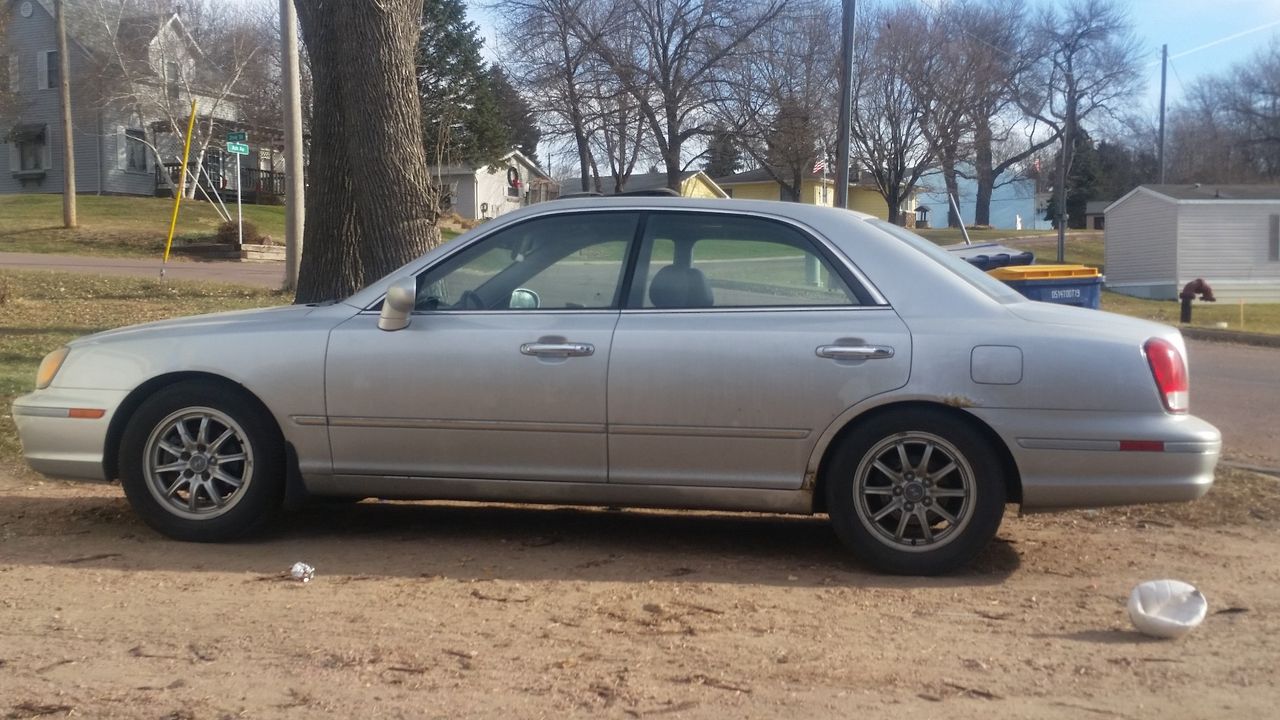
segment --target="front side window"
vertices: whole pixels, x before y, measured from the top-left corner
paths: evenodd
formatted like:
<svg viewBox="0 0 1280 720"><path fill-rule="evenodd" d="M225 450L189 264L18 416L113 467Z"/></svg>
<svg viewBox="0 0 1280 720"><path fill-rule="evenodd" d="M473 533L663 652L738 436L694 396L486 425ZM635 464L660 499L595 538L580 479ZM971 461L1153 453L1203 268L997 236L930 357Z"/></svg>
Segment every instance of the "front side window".
<svg viewBox="0 0 1280 720"><path fill-rule="evenodd" d="M628 307L681 309L700 308L842 306L861 305L854 292L810 238L792 227L771 220L741 216L688 213L653 213L647 221Z"/></svg>
<svg viewBox="0 0 1280 720"><path fill-rule="evenodd" d="M577 309L607 309L617 307L622 273L639 218L637 213L597 212L539 218L504 228L419 275L416 307L418 311Z"/></svg>

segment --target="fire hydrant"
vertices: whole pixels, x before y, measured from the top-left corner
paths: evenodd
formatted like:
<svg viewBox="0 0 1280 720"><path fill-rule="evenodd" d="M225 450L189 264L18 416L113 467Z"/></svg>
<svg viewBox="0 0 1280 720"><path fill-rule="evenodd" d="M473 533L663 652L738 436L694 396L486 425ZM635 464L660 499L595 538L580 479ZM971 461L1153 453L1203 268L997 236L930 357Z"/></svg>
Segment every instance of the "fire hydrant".
<svg viewBox="0 0 1280 720"><path fill-rule="evenodd" d="M1186 284L1179 295L1181 302L1181 323L1190 323L1192 316L1192 302L1198 293L1201 300L1207 302L1216 302L1212 289L1204 279L1198 278Z"/></svg>

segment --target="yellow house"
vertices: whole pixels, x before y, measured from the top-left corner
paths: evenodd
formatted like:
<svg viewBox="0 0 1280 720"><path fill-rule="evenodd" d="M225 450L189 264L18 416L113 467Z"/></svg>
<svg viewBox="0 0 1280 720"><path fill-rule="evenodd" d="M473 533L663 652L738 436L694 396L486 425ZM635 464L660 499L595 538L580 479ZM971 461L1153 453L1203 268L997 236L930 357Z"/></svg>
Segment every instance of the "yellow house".
<svg viewBox="0 0 1280 720"><path fill-rule="evenodd" d="M789 200L783 186L774 179L764 167L719 178L714 181L731 197L738 199L769 200ZM875 186L851 183L849 187L849 208L884 219L888 218L888 206ZM824 179L820 174L809 174L802 180L799 201L808 204L834 206L835 190L835 180L830 177ZM913 225L916 200L914 193L904 205L902 216L909 226Z"/></svg>
<svg viewBox="0 0 1280 720"><path fill-rule="evenodd" d="M699 170L682 172L680 192L681 196L695 198L727 198L731 196L704 172ZM629 175L622 190L630 192L662 189L667 187L667 175L664 171ZM560 188L562 194L581 192L581 178L572 178L561 183ZM614 195L615 182L613 176L600 177L600 190L604 195Z"/></svg>

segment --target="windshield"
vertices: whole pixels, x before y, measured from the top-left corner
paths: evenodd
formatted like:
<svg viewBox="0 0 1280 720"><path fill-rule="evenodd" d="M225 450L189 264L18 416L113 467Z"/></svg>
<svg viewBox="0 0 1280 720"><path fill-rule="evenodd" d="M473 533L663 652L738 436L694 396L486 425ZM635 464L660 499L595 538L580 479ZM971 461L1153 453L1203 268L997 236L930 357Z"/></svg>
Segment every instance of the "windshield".
<svg viewBox="0 0 1280 720"><path fill-rule="evenodd" d="M903 228L881 220L867 220L869 224L905 242L912 247L934 260L972 286L998 302L1018 302L1026 299L1007 285L975 267L956 255L944 250L928 240Z"/></svg>

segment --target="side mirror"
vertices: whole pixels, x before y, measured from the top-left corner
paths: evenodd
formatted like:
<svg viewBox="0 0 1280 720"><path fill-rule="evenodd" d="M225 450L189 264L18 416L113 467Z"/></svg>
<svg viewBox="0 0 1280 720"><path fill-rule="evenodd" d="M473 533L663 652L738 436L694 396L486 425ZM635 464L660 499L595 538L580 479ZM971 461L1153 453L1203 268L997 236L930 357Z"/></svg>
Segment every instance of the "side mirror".
<svg viewBox="0 0 1280 720"><path fill-rule="evenodd" d="M383 303L378 324L379 329L386 331L395 331L403 329L409 325L409 318L416 304L417 282L412 275L395 280L389 288Z"/></svg>
<svg viewBox="0 0 1280 720"><path fill-rule="evenodd" d="M534 291L527 288L517 288L511 294L508 307L512 309L538 309L540 306L540 296Z"/></svg>

